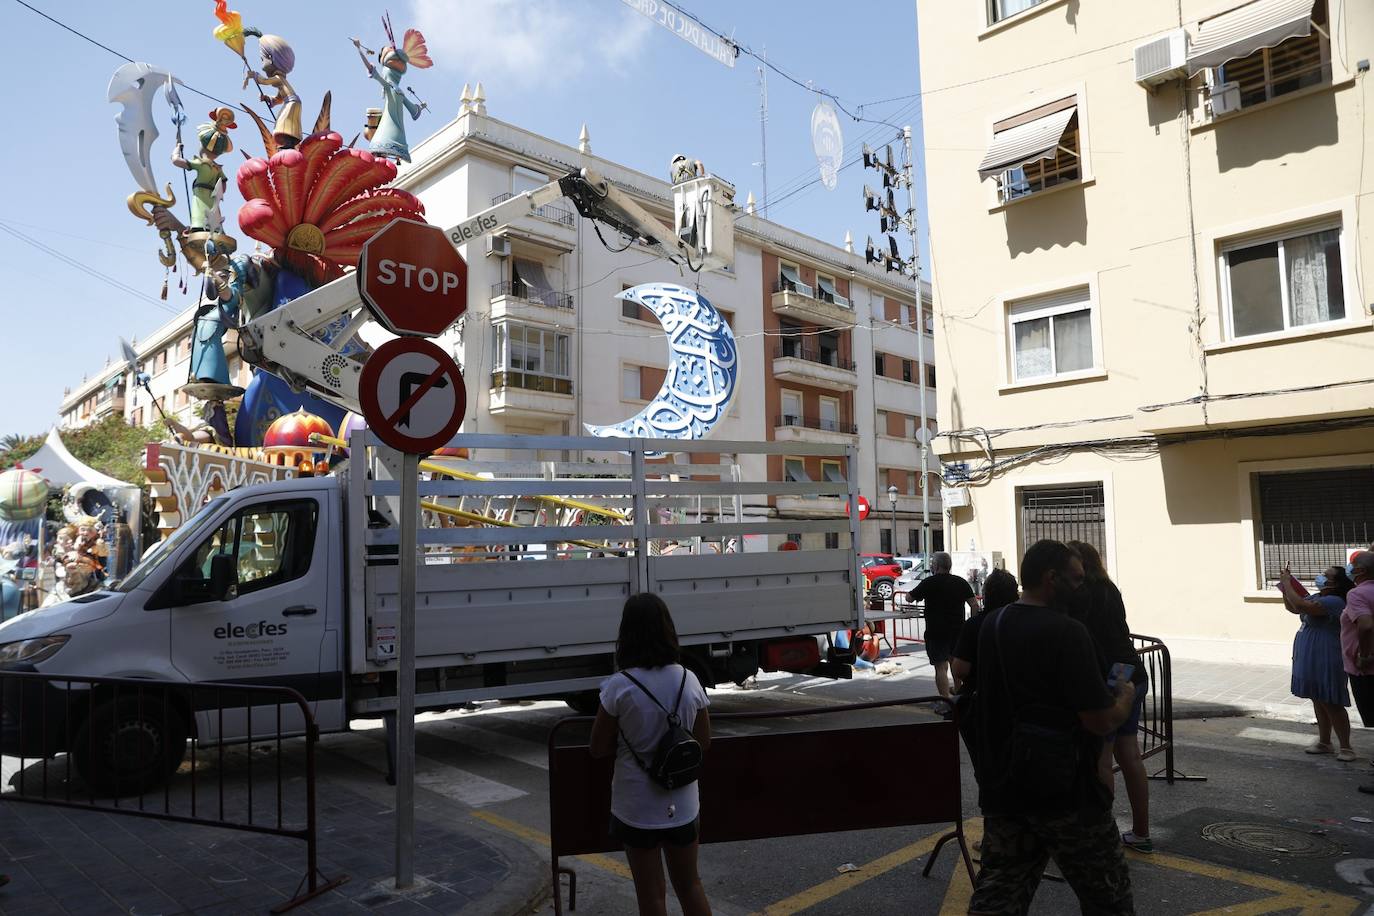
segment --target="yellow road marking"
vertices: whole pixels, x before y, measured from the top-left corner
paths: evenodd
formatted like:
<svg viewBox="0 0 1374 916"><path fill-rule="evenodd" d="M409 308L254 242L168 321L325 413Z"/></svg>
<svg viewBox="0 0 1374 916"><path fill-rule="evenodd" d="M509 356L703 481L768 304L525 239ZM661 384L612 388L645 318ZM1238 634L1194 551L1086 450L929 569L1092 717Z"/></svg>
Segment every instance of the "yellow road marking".
<svg viewBox="0 0 1374 916"><path fill-rule="evenodd" d="M548 847L552 844L549 836L535 829L487 811L473 811L472 816L508 833L539 845ZM575 857L586 863L626 879L631 879L631 874L628 865L617 860L601 854L592 854Z"/></svg>
<svg viewBox="0 0 1374 916"><path fill-rule="evenodd" d="M834 897L858 885L866 882L924 855L934 848L943 832L938 832L923 839L861 866L858 871L845 873L766 907L762 912L762 916L788 916L802 911Z"/></svg>
<svg viewBox="0 0 1374 916"><path fill-rule="evenodd" d="M1224 913L1233 916L1248 916L1296 909L1302 914L1326 914L1330 916L1350 916L1360 905L1360 901L1340 894L1295 884L1258 874L1164 853L1145 855L1128 850L1128 857L1136 861L1272 892L1275 896L1219 908L1198 912L1193 916L1219 916Z"/></svg>
<svg viewBox="0 0 1374 916"><path fill-rule="evenodd" d="M1304 916L1352 916L1362 902L1348 896L1275 879L1271 877L1165 853L1146 855L1127 849L1127 857L1133 861L1270 892L1273 896L1194 913L1193 916L1260 916L1294 909ZM932 851L943 832L938 832L861 866L858 871L842 874L765 907L760 916L790 916L815 906L923 856ZM972 889L956 846L948 846L941 854L952 856L955 865L940 908L940 914L966 914ZM500 830L543 847L551 846L548 834L488 811L473 811L472 816ZM632 880L628 865L603 854L576 856L585 863L627 880ZM970 846L982 836L982 819L972 818L965 821L965 837Z"/></svg>
<svg viewBox="0 0 1374 916"><path fill-rule="evenodd" d="M943 914L966 914L972 897L973 887L956 845L948 851L955 857L955 867L939 912ZM964 821L965 838L970 850L970 854L977 857L973 850L973 844L981 839L983 834L982 818L971 818Z"/></svg>

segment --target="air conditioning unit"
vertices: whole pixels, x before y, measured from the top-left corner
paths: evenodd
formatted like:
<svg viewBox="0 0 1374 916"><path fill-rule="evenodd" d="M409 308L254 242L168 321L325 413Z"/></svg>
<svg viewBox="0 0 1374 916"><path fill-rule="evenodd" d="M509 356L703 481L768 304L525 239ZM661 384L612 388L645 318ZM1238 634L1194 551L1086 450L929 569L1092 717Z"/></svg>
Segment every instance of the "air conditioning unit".
<svg viewBox="0 0 1374 916"><path fill-rule="evenodd" d="M489 256L494 256L502 258L510 257L511 251L509 237L502 235L490 235L487 237L486 254Z"/></svg>
<svg viewBox="0 0 1374 916"><path fill-rule="evenodd" d="M1188 37L1186 31L1180 28L1173 30L1134 48L1135 79L1138 83L1149 88L1186 76Z"/></svg>
<svg viewBox="0 0 1374 916"><path fill-rule="evenodd" d="M1238 111L1241 107L1241 101L1240 86L1238 82L1224 82L1208 87L1208 99L1213 117L1220 117Z"/></svg>

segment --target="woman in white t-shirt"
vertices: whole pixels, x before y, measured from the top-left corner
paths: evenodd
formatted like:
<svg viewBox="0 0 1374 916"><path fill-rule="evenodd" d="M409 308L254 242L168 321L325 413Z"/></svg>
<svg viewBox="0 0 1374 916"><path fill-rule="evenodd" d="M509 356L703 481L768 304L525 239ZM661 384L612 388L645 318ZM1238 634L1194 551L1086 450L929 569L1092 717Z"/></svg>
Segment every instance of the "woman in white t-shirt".
<svg viewBox="0 0 1374 916"><path fill-rule="evenodd" d="M679 664L680 652L676 631L667 605L655 594L643 593L631 596L625 603L616 648L616 667L636 679L644 690L620 672L605 680L591 737L591 753L598 757L616 756L612 790L610 833L623 843L635 886L641 916L666 914L666 889L663 866L666 858L668 875L685 916L708 916L711 912L698 871L698 787L696 782L668 791L652 781L640 761L652 761L656 747L668 729L667 717L656 701L677 714L705 751L710 743L709 701L698 679Z"/></svg>

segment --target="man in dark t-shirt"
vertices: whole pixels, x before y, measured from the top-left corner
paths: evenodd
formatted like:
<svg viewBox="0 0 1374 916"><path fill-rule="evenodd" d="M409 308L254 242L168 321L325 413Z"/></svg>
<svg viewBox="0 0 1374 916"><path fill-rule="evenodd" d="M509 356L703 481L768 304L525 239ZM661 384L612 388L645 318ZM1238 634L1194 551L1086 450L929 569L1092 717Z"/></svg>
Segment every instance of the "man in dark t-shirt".
<svg viewBox="0 0 1374 916"><path fill-rule="evenodd" d="M975 768L984 820L983 860L968 913L975 914L1026 912L1049 857L1053 857L1086 913L1134 914L1130 878L1111 808L1111 793L1096 775L1102 737L1117 729L1129 714L1135 693L1128 681L1108 692L1089 633L1061 609L1085 580L1081 560L1059 541L1041 541L1029 548L1021 564L1022 599L988 616L979 632L978 741ZM1075 762L1069 788L1052 793L1008 770L1016 726L1030 722L1059 734Z"/></svg>
<svg viewBox="0 0 1374 916"><path fill-rule="evenodd" d="M921 581L908 595L908 602L924 601L925 643L927 655L934 668L937 691L945 698L950 698L949 662L961 627L965 618L964 609L966 605L975 614L979 609L978 599L967 581L951 574L952 560L947 552L936 552L931 559L932 575Z"/></svg>

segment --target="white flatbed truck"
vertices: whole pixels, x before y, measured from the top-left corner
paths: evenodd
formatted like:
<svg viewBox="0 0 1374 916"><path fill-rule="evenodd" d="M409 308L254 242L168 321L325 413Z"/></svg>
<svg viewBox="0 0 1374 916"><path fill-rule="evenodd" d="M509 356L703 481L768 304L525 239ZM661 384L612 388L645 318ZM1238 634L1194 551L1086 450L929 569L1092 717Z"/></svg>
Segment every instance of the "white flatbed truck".
<svg viewBox="0 0 1374 916"><path fill-rule="evenodd" d="M817 496L857 506L856 482L783 482L762 480L767 454L836 454L836 446L728 441L674 442L673 451L720 454L719 465L656 464L646 459L663 440L459 435L451 445L469 449L477 469L483 456L531 450L606 456L607 463L546 463L540 477L510 476L496 464L477 479L422 475L419 495L434 508L418 532L416 707L439 710L474 700L561 696L581 704L613 669L614 641L624 598L640 590L660 593L672 608L687 664L706 685L743 680L761 668L847 677L849 665L822 657L818 636L863 623L856 518L837 513L826 519L776 521L766 508L778 496ZM365 432L355 435L349 469L339 476L296 479L234 490L212 499L112 587L0 624L0 668L62 675L290 686L305 696L321 731L347 730L350 718L383 715L396 708L397 462ZM153 783L179 762L187 735L206 743L241 741L270 732L300 733L307 725L291 705L242 708L220 715L169 704L132 704L49 680L46 699L7 687L0 698L0 754L47 757L67 750L95 720L115 731L96 745L113 748L128 740L157 750L138 756L144 769L119 773L123 786ZM584 212L660 248L670 260L697 268L728 263L729 187L711 177L695 177L679 185L672 233L605 181L584 170L479 213L448 232L455 244L492 231L566 193ZM356 363L338 373L336 353L368 318L353 277L344 277L262 316L241 329L242 349L248 360L351 410L358 410ZM622 517L610 525L569 524L571 517L518 519L519 500L613 507ZM477 501L484 516L503 500L513 508L499 524L442 528L445 500ZM750 550L769 536L806 532L835 533L843 547L824 550ZM114 753L78 755L77 767L110 770L126 766ZM327 346L311 333L348 314L350 331ZM540 561L509 560L538 550L548 551Z"/></svg>

